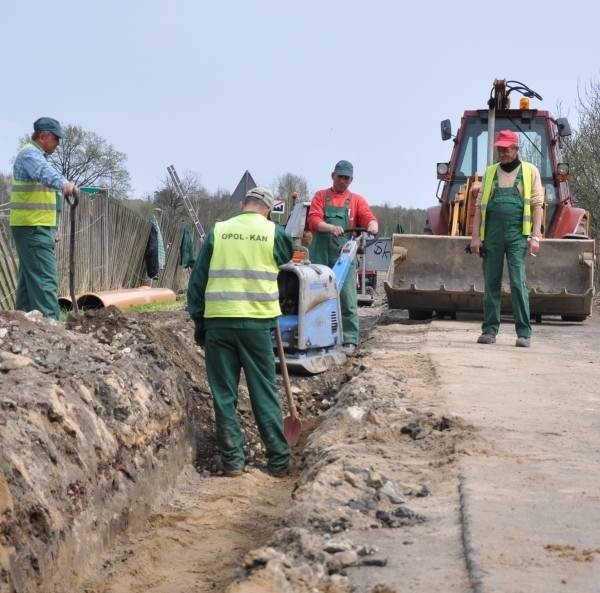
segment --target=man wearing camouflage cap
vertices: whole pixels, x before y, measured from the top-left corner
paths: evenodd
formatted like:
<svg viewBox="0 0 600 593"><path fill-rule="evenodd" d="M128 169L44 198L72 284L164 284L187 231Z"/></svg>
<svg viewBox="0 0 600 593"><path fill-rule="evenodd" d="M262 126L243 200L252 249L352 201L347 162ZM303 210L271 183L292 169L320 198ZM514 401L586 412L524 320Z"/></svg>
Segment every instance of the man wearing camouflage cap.
<svg viewBox="0 0 600 593"><path fill-rule="evenodd" d="M46 160L56 149L64 135L59 122L53 118L43 117L35 121L31 141L24 145L15 159L11 192L9 221L19 258L19 273L16 300L16 309L25 311L38 310L48 318L59 319L57 262L55 252L56 234L62 203L59 192L70 197L76 190L76 186L65 178Z"/></svg>
<svg viewBox="0 0 600 593"><path fill-rule="evenodd" d="M293 240L283 230L267 218L275 200L268 189L258 186L247 193L242 203L242 212L226 221L217 223L208 234L192 273L188 287L188 310L195 323L195 341L205 348L206 370L212 393L216 420L217 443L222 459L224 474L229 477L240 475L245 467L244 438L237 419L237 402L240 371L243 367L254 414L266 451L268 472L275 476L286 476L290 463L290 450L283 432L283 421L275 377L275 363L271 333L281 313L277 280L279 266L289 262L293 254Z"/></svg>

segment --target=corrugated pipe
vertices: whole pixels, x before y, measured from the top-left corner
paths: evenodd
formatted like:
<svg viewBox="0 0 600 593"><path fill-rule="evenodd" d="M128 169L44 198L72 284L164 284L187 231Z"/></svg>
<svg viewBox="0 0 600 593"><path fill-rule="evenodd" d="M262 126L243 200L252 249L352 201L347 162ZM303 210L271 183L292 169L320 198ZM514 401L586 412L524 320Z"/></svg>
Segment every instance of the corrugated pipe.
<svg viewBox="0 0 600 593"><path fill-rule="evenodd" d="M71 298L66 296L63 296L58 298L59 307L61 310L65 310L69 311L72 310L72 303Z"/></svg>

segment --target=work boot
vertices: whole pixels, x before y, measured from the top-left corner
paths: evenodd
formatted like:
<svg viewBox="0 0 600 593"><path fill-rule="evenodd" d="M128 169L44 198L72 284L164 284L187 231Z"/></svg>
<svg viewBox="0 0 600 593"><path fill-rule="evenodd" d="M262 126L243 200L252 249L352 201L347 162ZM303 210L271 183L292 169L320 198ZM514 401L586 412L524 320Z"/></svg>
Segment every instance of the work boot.
<svg viewBox="0 0 600 593"><path fill-rule="evenodd" d="M496 338L494 335L490 334L486 334L484 333L479 336L477 340L477 343L482 344L493 344L496 342Z"/></svg>
<svg viewBox="0 0 600 593"><path fill-rule="evenodd" d="M243 469L238 468L224 467L223 469L223 473L224 477L237 477L241 476L244 472Z"/></svg>
<svg viewBox="0 0 600 593"><path fill-rule="evenodd" d="M518 337L515 344L516 347L526 347L526 348L531 346L531 339L528 337Z"/></svg>
<svg viewBox="0 0 600 593"><path fill-rule="evenodd" d="M348 357L352 357L355 355L356 349L356 345L351 343L346 343L348 344L344 344L342 348L342 352Z"/></svg>
<svg viewBox="0 0 600 593"><path fill-rule="evenodd" d="M267 472L272 476L274 477L281 478L288 476L290 474L291 466L290 464L290 466L280 469L267 468Z"/></svg>

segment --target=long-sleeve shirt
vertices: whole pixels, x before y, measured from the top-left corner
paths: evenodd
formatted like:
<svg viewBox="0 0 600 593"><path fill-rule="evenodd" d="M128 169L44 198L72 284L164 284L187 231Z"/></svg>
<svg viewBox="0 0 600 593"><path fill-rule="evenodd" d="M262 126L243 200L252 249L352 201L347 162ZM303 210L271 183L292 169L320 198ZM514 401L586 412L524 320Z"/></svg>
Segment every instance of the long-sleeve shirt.
<svg viewBox="0 0 600 593"><path fill-rule="evenodd" d="M32 146L29 146L20 151L17 156L13 168L13 178L18 181L37 181L42 183L47 186L57 190L57 195L56 206L57 214L61 214L63 207L63 203L61 190L63 186L68 180L53 167L51 163L47 160L48 156L35 142L31 142Z"/></svg>
<svg viewBox="0 0 600 593"><path fill-rule="evenodd" d="M204 319L205 299L205 292L208 281L209 269L214 247L214 228L209 231L194 267L188 284L187 303L187 308L190 315L195 321L203 322L206 328L214 328L221 327L245 329L260 329L264 327L274 327L275 321L270 319L238 318L210 318ZM275 261L279 267L290 261L294 251L293 240L279 225L275 225L275 235L273 253ZM243 212L237 216L243 216L247 214Z"/></svg>
<svg viewBox="0 0 600 593"><path fill-rule="evenodd" d="M541 177L538 168L533 166L533 174L531 196L531 208L542 207L544 203L544 189L541 182ZM521 169L520 166L509 172L504 171L501 167L498 167L497 174L498 187L503 188L508 188L513 187L518 173ZM480 207L484 191L480 191L475 204ZM521 182L518 187L521 197L523 194L523 187ZM485 187L485 174L482 180L481 188Z"/></svg>
<svg viewBox="0 0 600 593"><path fill-rule="evenodd" d="M364 197L360 195L347 190L343 193L336 193L332 188L320 190L316 192L312 200L308 216L308 226L311 231L317 232L319 223L325 220L324 210L325 212L326 195L330 194L330 205L336 207L340 207L344 206L346 200L350 195L350 202L348 206L349 212L349 222L350 228L355 228L359 227L366 228L370 222L376 219Z"/></svg>

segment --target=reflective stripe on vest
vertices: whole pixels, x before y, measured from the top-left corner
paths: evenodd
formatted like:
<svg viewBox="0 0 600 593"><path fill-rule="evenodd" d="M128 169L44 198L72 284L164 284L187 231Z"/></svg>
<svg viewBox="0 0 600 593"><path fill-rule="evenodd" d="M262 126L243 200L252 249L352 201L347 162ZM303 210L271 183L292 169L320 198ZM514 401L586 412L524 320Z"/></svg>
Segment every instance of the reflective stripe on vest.
<svg viewBox="0 0 600 593"><path fill-rule="evenodd" d="M56 190L34 180L23 181L13 180L11 189L9 222L10 226L42 226L55 227L57 223L56 208ZM26 144L22 150L35 147L31 144Z"/></svg>
<svg viewBox="0 0 600 593"><path fill-rule="evenodd" d="M532 164L521 161L522 176L523 182L523 211L522 234L528 237L531 233L532 226L531 207L531 201L532 181L534 172ZM487 205L492 195L493 182L496 176L500 163L495 163L486 169L483 194L480 206L481 217L480 232L480 240L484 242L485 232L485 225Z"/></svg>
<svg viewBox="0 0 600 593"><path fill-rule="evenodd" d="M245 213L225 221L217 223L214 228L214 245L211 259L205 296L205 310L204 314L205 318L225 317L270 319L281 315L277 280L278 266L274 258L275 225L259 213Z"/></svg>

